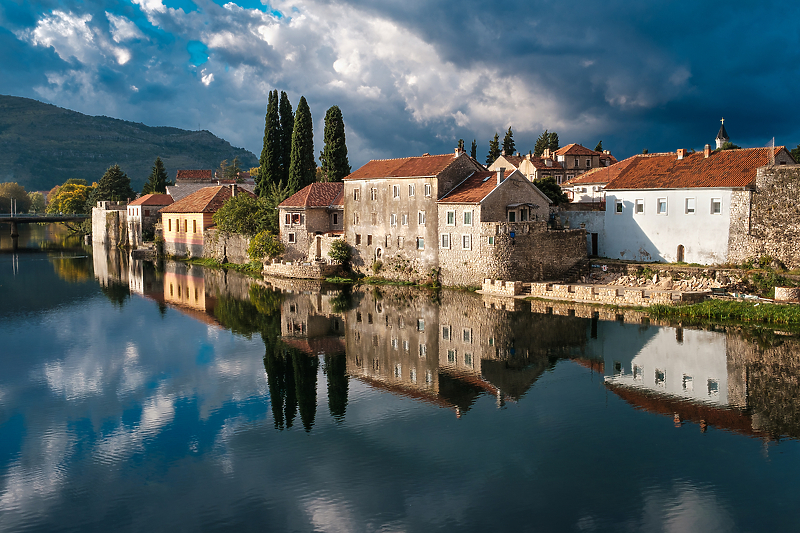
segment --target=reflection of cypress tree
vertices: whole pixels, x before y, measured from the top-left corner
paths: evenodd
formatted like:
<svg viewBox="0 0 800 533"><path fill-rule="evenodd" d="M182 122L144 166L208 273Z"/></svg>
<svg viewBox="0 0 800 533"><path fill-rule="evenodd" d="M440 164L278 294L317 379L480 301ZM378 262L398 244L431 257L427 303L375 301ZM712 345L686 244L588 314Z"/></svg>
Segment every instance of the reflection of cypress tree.
<svg viewBox="0 0 800 533"><path fill-rule="evenodd" d="M272 351L268 349L264 358L264 364L267 375L275 427L280 430L291 427L297 411L297 401L295 391L294 369L283 350Z"/></svg>
<svg viewBox="0 0 800 533"><path fill-rule="evenodd" d="M296 350L290 350L294 366L294 379L301 420L306 431L309 432L313 426L316 412L316 406L317 400L316 396L317 376L319 361L316 356L310 356Z"/></svg>
<svg viewBox="0 0 800 533"><path fill-rule="evenodd" d="M348 395L348 377L346 373L346 358L344 353L325 355L325 363L324 370L327 376L328 390L328 403L331 416L338 421L344 420Z"/></svg>
<svg viewBox="0 0 800 533"><path fill-rule="evenodd" d="M124 284L116 281L109 280L106 286L101 285L101 290L103 293L113 304L122 308L126 301L130 296L130 289L128 284Z"/></svg>

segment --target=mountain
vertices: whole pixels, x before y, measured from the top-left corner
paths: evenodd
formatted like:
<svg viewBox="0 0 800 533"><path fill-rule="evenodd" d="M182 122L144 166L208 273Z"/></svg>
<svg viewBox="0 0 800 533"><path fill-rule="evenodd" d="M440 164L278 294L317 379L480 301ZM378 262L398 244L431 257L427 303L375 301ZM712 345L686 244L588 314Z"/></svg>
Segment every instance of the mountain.
<svg viewBox="0 0 800 533"><path fill-rule="evenodd" d="M30 191L47 190L69 178L85 179L90 183L99 181L108 167L116 163L130 176L134 190L140 191L150 172L155 158L160 156L173 182L178 169L216 169L224 158L231 162L236 155L243 170L258 166L258 158L247 150L235 147L207 131L191 131L168 127L153 127L103 116L93 117L27 98L0 95L0 182L15 181Z"/></svg>

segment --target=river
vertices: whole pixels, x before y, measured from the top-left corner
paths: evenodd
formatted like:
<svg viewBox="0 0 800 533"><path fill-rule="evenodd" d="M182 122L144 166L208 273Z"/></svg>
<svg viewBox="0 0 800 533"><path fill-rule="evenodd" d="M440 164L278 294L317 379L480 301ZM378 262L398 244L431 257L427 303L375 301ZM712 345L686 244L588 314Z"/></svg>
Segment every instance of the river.
<svg viewBox="0 0 800 533"><path fill-rule="evenodd" d="M17 253L0 225L0 531L738 531L795 530L800 489L800 338L782 331L727 328L700 329L653 323L642 314L541 302L505 301L467 292L386 286L349 288L321 283L253 279L240 274L171 262L133 262L123 252L83 246L55 226L22 227Z"/></svg>

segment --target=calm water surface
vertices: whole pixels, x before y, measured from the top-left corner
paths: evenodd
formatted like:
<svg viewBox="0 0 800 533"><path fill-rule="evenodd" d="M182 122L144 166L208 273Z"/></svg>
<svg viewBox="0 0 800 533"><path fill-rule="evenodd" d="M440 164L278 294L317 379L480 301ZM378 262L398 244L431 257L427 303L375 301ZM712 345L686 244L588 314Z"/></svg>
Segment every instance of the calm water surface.
<svg viewBox="0 0 800 533"><path fill-rule="evenodd" d="M51 226L22 228L18 253L11 253L6 226L0 229L0 531L796 531L800 522L796 506L800 492L800 340L767 330L730 333L654 325L631 314L606 320L595 311L521 302L513 306L468 293L385 287L352 289L278 281L262 283L234 274L171 263L157 265L132 261L118 252L83 247Z"/></svg>

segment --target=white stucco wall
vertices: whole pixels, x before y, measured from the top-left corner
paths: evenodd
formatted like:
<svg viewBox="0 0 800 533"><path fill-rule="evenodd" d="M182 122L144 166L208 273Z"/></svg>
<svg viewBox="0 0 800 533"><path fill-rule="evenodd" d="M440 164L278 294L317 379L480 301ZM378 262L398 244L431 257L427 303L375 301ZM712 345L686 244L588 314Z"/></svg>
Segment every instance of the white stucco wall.
<svg viewBox="0 0 800 533"><path fill-rule="evenodd" d="M732 189L693 189L628 190L606 190L605 238L601 240L599 254L608 258L642 261L657 261L674 262L678 260L678 245L684 245L684 261L688 263L711 264L725 263L727 259ZM713 198L721 198L721 214L711 214L711 203ZM657 214L658 198L667 198L667 214ZM695 198L695 212L687 215L685 207L687 198ZM637 198L644 201L644 213L634 213ZM616 213L616 200L623 200L623 210L621 214Z"/></svg>

